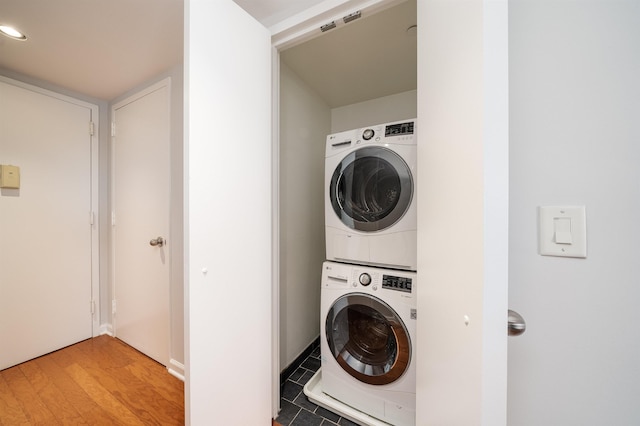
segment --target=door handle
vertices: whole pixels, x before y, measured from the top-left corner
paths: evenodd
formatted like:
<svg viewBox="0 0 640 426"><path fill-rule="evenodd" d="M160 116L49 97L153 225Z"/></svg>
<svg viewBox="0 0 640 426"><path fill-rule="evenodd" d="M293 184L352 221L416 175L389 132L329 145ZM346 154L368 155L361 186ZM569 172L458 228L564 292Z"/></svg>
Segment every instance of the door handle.
<svg viewBox="0 0 640 426"><path fill-rule="evenodd" d="M150 240L150 245L153 246L157 246L162 247L166 242L166 240L161 237L157 237L157 238Z"/></svg>
<svg viewBox="0 0 640 426"><path fill-rule="evenodd" d="M508 336L518 336L522 334L526 331L526 324L524 318L517 312L512 310L508 310Z"/></svg>

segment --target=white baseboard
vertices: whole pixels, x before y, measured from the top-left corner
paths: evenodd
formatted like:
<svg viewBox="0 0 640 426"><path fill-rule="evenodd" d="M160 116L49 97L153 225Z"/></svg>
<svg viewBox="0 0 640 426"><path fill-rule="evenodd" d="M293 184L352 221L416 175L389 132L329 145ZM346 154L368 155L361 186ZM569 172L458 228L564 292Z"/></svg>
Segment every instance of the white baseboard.
<svg viewBox="0 0 640 426"><path fill-rule="evenodd" d="M185 369L183 364L173 359L171 359L168 366L167 367L168 372L175 377L183 381L185 380L184 373L185 373Z"/></svg>
<svg viewBox="0 0 640 426"><path fill-rule="evenodd" d="M106 323L108 324L104 324L100 325L100 335L108 335L112 337L114 336L112 324Z"/></svg>

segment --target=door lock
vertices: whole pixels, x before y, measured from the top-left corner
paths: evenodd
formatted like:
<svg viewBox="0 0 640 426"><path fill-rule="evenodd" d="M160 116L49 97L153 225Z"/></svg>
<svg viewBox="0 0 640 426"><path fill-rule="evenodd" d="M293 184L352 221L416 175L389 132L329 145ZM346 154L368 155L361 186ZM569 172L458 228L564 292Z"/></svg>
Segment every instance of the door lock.
<svg viewBox="0 0 640 426"><path fill-rule="evenodd" d="M150 245L153 246L157 246L161 247L167 242L161 237L157 237L157 238L150 240Z"/></svg>

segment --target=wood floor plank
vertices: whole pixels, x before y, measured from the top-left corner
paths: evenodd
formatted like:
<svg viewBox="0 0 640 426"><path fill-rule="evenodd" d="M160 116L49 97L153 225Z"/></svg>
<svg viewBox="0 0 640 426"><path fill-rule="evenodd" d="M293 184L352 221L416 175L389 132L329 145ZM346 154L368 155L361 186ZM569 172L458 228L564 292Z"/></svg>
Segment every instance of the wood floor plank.
<svg viewBox="0 0 640 426"><path fill-rule="evenodd" d="M104 335L84 342L71 348L82 352L87 357L97 363L102 368L122 368L133 363L138 352L129 347L125 347L129 350L123 351L119 350L123 343L112 337Z"/></svg>
<svg viewBox="0 0 640 426"><path fill-rule="evenodd" d="M142 381L152 385L158 394L159 394L168 401L182 407L184 403L184 383L173 376L169 379L162 379L156 371L146 362L137 362L133 364L125 367L129 372Z"/></svg>
<svg viewBox="0 0 640 426"><path fill-rule="evenodd" d="M67 352L68 347L67 347L49 354L45 356L52 359L63 369L72 364L76 362L71 355ZM75 344L78 345L84 343L82 342ZM73 345L69 347L76 346Z"/></svg>
<svg viewBox="0 0 640 426"><path fill-rule="evenodd" d="M127 354L131 357L132 363L124 367L139 379L152 385L155 391L162 395L167 400L178 404L184 406L184 383L180 380L173 376L166 378L167 371L166 367L148 357L121 341L116 339L119 345L111 345L113 350L123 354Z"/></svg>
<svg viewBox="0 0 640 426"><path fill-rule="evenodd" d="M95 342L91 346L81 345L70 349L80 365L132 412L147 424L177 425L184 424L184 391L182 390L179 400L179 404L175 404L163 397L162 393L152 384L132 374L130 368L136 361L144 363L153 368L158 380L171 382L175 378L169 375L164 367L116 339L112 339L106 342L108 347L100 347L104 342ZM126 364L119 360L126 358ZM109 374L104 374L105 370Z"/></svg>
<svg viewBox="0 0 640 426"><path fill-rule="evenodd" d="M102 363L101 367L111 372L111 376L117 379L115 384L120 385L112 390L122 392L124 400L130 403L129 407L141 416L145 416L149 421L156 420L159 424L176 425L184 425L184 383L168 373L166 367L155 361L118 339L112 339L108 342L108 351L102 351L104 356L119 359L125 358L129 361L124 368L113 369L105 364L109 361L93 355L89 360ZM133 395L145 395L143 404Z"/></svg>
<svg viewBox="0 0 640 426"><path fill-rule="evenodd" d="M178 406L165 399L149 382L140 379L130 372L129 368L112 367L109 361L110 355L103 353L99 355L84 356L77 354L78 363L97 381L132 412L147 424L160 424L165 425L180 424L184 423L184 410L182 405ZM80 352L86 351L86 347L73 348ZM164 375L169 375L166 371L160 371ZM107 370L110 374L103 374Z"/></svg>
<svg viewBox="0 0 640 426"><path fill-rule="evenodd" d="M114 417L120 420L123 424L132 425L144 425L144 423L97 381L83 368L77 364L72 364L65 368L65 370L91 398Z"/></svg>
<svg viewBox="0 0 640 426"><path fill-rule="evenodd" d="M93 425L97 425L118 424L118 420L111 415L94 401L76 381L51 357L41 357L35 361L42 370L55 385L59 392L60 398L65 398L77 411L88 424Z"/></svg>
<svg viewBox="0 0 640 426"><path fill-rule="evenodd" d="M0 425L6 426L15 425L25 425L29 424L28 420L20 404L13 394L13 393L1 374L0 376L0 414Z"/></svg>
<svg viewBox="0 0 640 426"><path fill-rule="evenodd" d="M39 366L37 362L29 362L19 365L20 369L42 402L61 424L68 425L89 425L71 403L70 403L42 370Z"/></svg>
<svg viewBox="0 0 640 426"><path fill-rule="evenodd" d="M120 341L109 336L100 336L71 346L0 372L0 426L29 425L184 425L184 383L167 372L166 368Z"/></svg>
<svg viewBox="0 0 640 426"><path fill-rule="evenodd" d="M18 365L7 369L3 371L3 376L7 384L11 389L16 399L21 406L30 424L35 425L55 425L60 424L53 414L41 400L20 369Z"/></svg>

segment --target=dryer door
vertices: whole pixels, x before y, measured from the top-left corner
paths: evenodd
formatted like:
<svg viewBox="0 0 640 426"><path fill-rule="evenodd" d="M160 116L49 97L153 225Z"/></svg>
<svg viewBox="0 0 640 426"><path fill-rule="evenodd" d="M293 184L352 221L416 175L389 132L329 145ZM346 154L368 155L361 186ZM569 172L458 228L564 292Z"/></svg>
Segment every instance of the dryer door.
<svg viewBox="0 0 640 426"><path fill-rule="evenodd" d="M352 293L338 298L331 307L327 315L325 328L328 345L332 354L342 368L352 376L362 382L374 385L383 385L391 383L400 378L408 368L411 355L411 344L408 332L403 322L396 312L385 302L373 296L361 293Z"/></svg>
<svg viewBox="0 0 640 426"><path fill-rule="evenodd" d="M404 160L395 152L387 148L376 146L368 146L352 152L342 160L333 173L330 185L330 199L335 212L344 224L352 229L367 232L373 232L382 230L391 226L401 219L411 204L413 193L413 180L410 169Z"/></svg>

